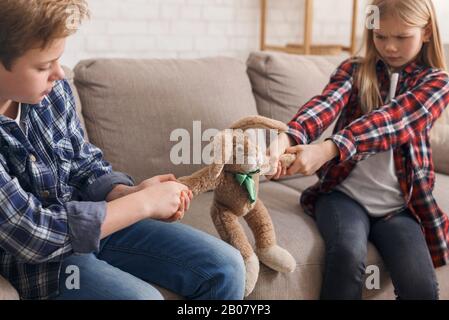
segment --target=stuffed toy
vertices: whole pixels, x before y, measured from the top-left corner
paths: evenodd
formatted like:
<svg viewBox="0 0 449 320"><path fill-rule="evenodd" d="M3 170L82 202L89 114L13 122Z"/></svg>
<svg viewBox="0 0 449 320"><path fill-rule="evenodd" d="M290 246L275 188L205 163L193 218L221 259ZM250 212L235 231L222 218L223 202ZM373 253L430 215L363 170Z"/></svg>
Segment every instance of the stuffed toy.
<svg viewBox="0 0 449 320"><path fill-rule="evenodd" d="M257 281L259 272L259 260L267 266L277 271L285 273L294 271L296 267L296 261L289 252L277 245L273 224L268 212L262 201L258 197L260 174L266 173L270 167L268 159L256 143L252 140L248 129L274 129L284 133L288 128L286 124L275 120L259 116L251 116L242 119L233 124L230 128L220 132L213 138L213 163L188 176L177 179L189 188L194 196L210 190L214 190L214 197L210 213L214 224L221 238L239 250L245 262L246 271L245 296L249 295L253 290ZM250 244L239 221L239 216L244 218L255 238L255 252ZM288 168L295 159L295 155L286 154L281 157L282 164Z"/></svg>

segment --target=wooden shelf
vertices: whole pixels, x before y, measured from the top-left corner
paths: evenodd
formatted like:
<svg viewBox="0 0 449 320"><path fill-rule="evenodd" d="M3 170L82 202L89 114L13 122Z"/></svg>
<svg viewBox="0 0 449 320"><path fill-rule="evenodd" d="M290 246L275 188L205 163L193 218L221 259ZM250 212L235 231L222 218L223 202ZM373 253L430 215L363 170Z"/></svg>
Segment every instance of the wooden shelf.
<svg viewBox="0 0 449 320"><path fill-rule="evenodd" d="M350 47L336 44L334 45L320 45L312 44L313 9L313 0L305 0L304 38L304 44L288 44L284 46L277 46L266 44L267 4L267 0L260 0L261 4L261 30L260 34L261 38L260 41L261 45L260 49L263 51L267 50L278 51L296 54L330 55L338 55L345 51L349 52L351 55L356 53L356 34L358 5L358 0L353 0L352 13L352 19L350 41Z"/></svg>

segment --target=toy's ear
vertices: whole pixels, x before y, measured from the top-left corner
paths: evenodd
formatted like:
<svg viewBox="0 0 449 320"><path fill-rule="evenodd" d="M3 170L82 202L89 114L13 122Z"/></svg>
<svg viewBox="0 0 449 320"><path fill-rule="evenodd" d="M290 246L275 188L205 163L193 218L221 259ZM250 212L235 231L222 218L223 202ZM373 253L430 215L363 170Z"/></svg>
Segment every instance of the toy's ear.
<svg viewBox="0 0 449 320"><path fill-rule="evenodd" d="M231 129L240 129L244 130L249 129L274 129L279 131L284 132L288 131L288 127L285 123L269 118L261 116L249 116L239 120L230 126Z"/></svg>
<svg viewBox="0 0 449 320"><path fill-rule="evenodd" d="M223 170L225 165L232 159L233 151L233 137L232 130L225 130L220 132L214 137L213 142L214 158L213 162L209 167L209 171L211 178L217 178L221 174Z"/></svg>

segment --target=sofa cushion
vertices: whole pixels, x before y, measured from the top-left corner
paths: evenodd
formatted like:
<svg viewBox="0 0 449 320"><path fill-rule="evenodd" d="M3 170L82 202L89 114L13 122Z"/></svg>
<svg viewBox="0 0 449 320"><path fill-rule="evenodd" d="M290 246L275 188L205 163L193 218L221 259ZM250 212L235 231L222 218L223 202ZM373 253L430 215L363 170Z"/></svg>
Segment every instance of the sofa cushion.
<svg viewBox="0 0 449 320"><path fill-rule="evenodd" d="M305 214L299 204L300 192L288 186L281 183L269 181L260 185L260 196L269 210L275 229L278 243L291 252L297 262L297 268L293 273L285 274L276 272L261 264L259 279L253 292L247 299L318 299L321 285L324 262L324 244L312 218ZM210 192L199 196L192 201L190 210L182 221L219 238L209 213L214 193ZM375 298L380 295L392 296L392 289L389 283L389 278L383 266L382 261L375 247L369 244L367 263L369 265L374 264L380 267L381 290L364 291L364 298ZM241 222L250 242L254 246L254 239L245 221L241 218ZM297 179L297 185L304 184L298 189L303 189L310 185L311 179ZM164 290L163 295L169 298L174 298Z"/></svg>
<svg viewBox="0 0 449 320"><path fill-rule="evenodd" d="M19 298L18 292L17 292L7 280L0 275L0 300L18 300Z"/></svg>
<svg viewBox="0 0 449 320"><path fill-rule="evenodd" d="M324 243L312 218L305 214L299 204L300 193L316 181L316 177L296 177L277 182L268 181L260 185L260 196L270 212L276 232L278 243L291 252L297 262L297 268L293 273L287 274L278 273L261 264L259 279L253 292L247 299L318 299L321 285L324 267ZM218 236L209 214L209 209L212 202L213 193L209 192L201 195L192 202L191 208L182 221L217 237ZM364 299L394 299L394 290L389 275L377 250L370 242L368 248L367 265L377 265L380 270L380 289L369 290L364 287L363 295ZM449 184L449 176L442 174L437 174L434 194L441 208L448 214L449 210L449 200L447 200L446 191ZM437 275L440 287L440 299L449 299L449 266L437 268ZM245 222L241 220L244 229L250 242L254 247L254 238ZM166 290L162 290L164 297L170 299L181 298Z"/></svg>
<svg viewBox="0 0 449 320"><path fill-rule="evenodd" d="M320 94L327 83L332 73L345 58L344 56L325 57L321 56L302 56L280 53L256 52L250 54L247 62L249 75L256 100L258 111L262 115L274 118L287 123L293 117L300 107L316 95ZM446 111L431 131L431 141L434 158L435 168L437 172L449 174L449 137L449 110ZM321 141L331 135L335 122L323 134L318 141Z"/></svg>
<svg viewBox="0 0 449 320"><path fill-rule="evenodd" d="M442 173L449 174L449 112L449 108L446 108L442 115L436 122L433 127L431 131L431 144L433 155L434 162L435 166L435 170Z"/></svg>
<svg viewBox="0 0 449 320"><path fill-rule="evenodd" d="M171 133L176 129L184 129L190 136L187 146L191 148L193 139L201 140L201 136L193 135L193 121L201 121L201 133L208 128L222 130L241 117L258 114L244 62L235 59L218 57L192 60L140 60L110 59L88 60L80 62L75 68L75 81L83 106L83 112L90 140L104 151L105 157L116 169L132 175L137 182L154 175L171 172L178 176L189 174L202 166L193 164L193 155L198 156L198 151L191 149L190 164L176 165L170 159L171 148L181 140L170 141Z"/></svg>
<svg viewBox="0 0 449 320"><path fill-rule="evenodd" d="M435 179L435 184L433 192L433 194L440 208L448 215L449 215L449 199L448 195L449 183L449 175L437 173Z"/></svg>

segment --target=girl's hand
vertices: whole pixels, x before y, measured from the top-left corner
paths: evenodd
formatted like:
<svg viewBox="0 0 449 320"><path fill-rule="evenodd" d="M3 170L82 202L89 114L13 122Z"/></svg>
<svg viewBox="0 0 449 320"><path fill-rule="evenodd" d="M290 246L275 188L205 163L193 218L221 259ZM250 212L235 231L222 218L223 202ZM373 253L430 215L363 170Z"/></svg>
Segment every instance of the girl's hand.
<svg viewBox="0 0 449 320"><path fill-rule="evenodd" d="M270 171L266 174L266 178L270 180L272 179L276 180L285 175L286 175L287 168L283 168L279 159L280 156L285 153L286 149L292 145L292 142L287 134L281 132L276 139L272 142L267 150L267 156L270 162Z"/></svg>
<svg viewBox="0 0 449 320"><path fill-rule="evenodd" d="M299 173L308 176L315 174L325 163L329 161L338 156L339 152L338 148L331 140L327 140L324 142L319 144L305 145L300 145L288 148L287 148L286 152L289 153L296 154L296 159L294 163L289 167L287 171L287 175L293 175Z"/></svg>

